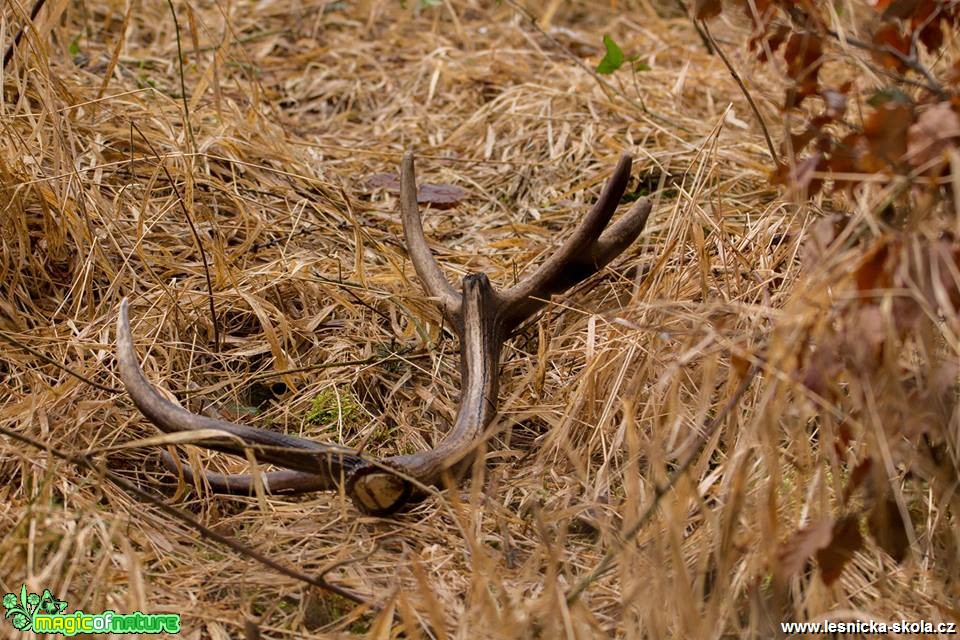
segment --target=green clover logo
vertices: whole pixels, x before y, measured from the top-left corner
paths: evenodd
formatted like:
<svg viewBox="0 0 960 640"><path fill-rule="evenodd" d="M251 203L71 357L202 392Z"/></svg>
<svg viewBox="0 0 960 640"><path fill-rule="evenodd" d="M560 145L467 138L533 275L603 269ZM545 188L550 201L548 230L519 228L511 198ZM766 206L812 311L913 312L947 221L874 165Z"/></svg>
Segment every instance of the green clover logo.
<svg viewBox="0 0 960 640"><path fill-rule="evenodd" d="M57 615L63 613L67 606L67 602L59 600L47 589L41 595L27 592L26 584L23 584L19 594L9 593L5 594L2 599L3 606L6 610L4 617L11 619L11 624L20 631L27 631L32 629L35 616L39 614Z"/></svg>

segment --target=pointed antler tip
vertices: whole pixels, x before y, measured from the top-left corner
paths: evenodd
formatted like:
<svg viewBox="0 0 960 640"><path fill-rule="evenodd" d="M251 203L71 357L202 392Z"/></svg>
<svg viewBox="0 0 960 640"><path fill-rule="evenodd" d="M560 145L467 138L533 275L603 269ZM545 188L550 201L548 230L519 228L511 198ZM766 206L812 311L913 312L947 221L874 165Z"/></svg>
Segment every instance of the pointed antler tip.
<svg viewBox="0 0 960 640"><path fill-rule="evenodd" d="M129 326L128 311L129 303L127 297L123 297L120 303L118 321L118 326L122 329L125 327Z"/></svg>

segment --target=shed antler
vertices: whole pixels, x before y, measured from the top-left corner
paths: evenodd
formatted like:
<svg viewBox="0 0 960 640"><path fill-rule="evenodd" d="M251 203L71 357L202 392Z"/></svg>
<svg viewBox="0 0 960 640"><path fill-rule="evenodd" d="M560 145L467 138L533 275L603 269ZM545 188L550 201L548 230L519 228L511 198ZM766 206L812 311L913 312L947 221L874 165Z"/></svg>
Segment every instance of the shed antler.
<svg viewBox="0 0 960 640"><path fill-rule="evenodd" d="M407 152L402 159L400 204L405 238L410 258L427 294L439 300L443 313L459 337L462 386L457 416L453 427L435 448L414 454L394 456L375 462L347 449L193 414L164 398L146 379L137 360L129 323L127 300L121 303L118 325L118 358L120 375L133 402L150 421L166 432L217 429L233 437L198 442L206 448L241 456L249 449L258 461L286 469L262 474L265 487L275 494L344 489L363 513L385 516L400 509L421 492L417 485L438 486L445 470L457 475L469 465L475 445L496 413L501 347L522 322L543 307L550 298L599 271L639 237L652 206L643 198L615 223L607 227L628 184L632 157L623 155L595 205L567 241L530 276L506 291L497 291L483 272L464 276L459 291L447 281L426 243L417 204L413 152ZM229 475L206 472L203 476L216 492L250 494L255 480L251 475ZM177 466L176 461L164 453L168 466ZM192 478L193 472L184 464L187 475Z"/></svg>

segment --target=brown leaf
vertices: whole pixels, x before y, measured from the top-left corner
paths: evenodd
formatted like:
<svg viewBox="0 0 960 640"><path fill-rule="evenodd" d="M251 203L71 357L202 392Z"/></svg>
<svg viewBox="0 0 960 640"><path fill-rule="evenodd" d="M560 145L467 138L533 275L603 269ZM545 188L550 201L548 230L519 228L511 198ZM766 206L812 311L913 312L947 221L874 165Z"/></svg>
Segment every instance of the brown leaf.
<svg viewBox="0 0 960 640"><path fill-rule="evenodd" d="M884 2L879 2L875 8L879 9L883 8L882 18L885 20L896 19L904 19L910 17L920 4L921 0L887 0Z"/></svg>
<svg viewBox="0 0 960 640"><path fill-rule="evenodd" d="M942 9L936 5L933 0L920 0L919 6L911 18L910 25L913 30L920 29L919 40L924 44L928 51L932 52L938 50L943 44L943 31L941 25L941 17L934 17L933 12Z"/></svg>
<svg viewBox="0 0 960 640"><path fill-rule="evenodd" d="M901 31L899 25L892 23L885 23L873 34L872 43L876 48L871 54L876 62L887 69L892 69L902 72L907 68L902 59L890 51L895 51L907 56L910 49L910 41Z"/></svg>
<svg viewBox="0 0 960 640"><path fill-rule="evenodd" d="M845 457L848 450L853 439L853 432L848 422L844 421L837 426L837 438L834 444L834 447L838 457L842 458ZM844 499L844 503L848 501L849 496L845 492Z"/></svg>
<svg viewBox="0 0 960 640"><path fill-rule="evenodd" d="M886 552L898 563L903 561L909 548L909 541L905 525L899 507L893 498L887 497L886 499L876 502L871 509L868 519L869 530L872 536L879 546Z"/></svg>
<svg viewBox="0 0 960 640"><path fill-rule="evenodd" d="M868 304L863 306L849 310L846 319L846 329L844 335L844 359L851 370L862 372L873 372L880 363L884 345L887 335L883 311L875 304Z"/></svg>
<svg viewBox="0 0 960 640"><path fill-rule="evenodd" d="M808 561L820 550L828 546L831 542L834 525L833 520L825 519L810 524L794 533L786 542L782 544L778 553L778 565L776 573L781 580L785 580L801 572Z"/></svg>
<svg viewBox="0 0 960 640"><path fill-rule="evenodd" d="M694 7L694 17L699 20L705 20L715 17L721 13L722 9L721 0L696 0Z"/></svg>
<svg viewBox="0 0 960 640"><path fill-rule="evenodd" d="M366 185L371 188L383 188L395 192L399 192L400 184L398 175L393 173L376 173L369 175L366 181Z"/></svg>
<svg viewBox="0 0 960 640"><path fill-rule="evenodd" d="M872 173L882 170L886 166L896 166L907 152L907 133L913 119L913 108L901 100L891 99L880 104L864 123L864 135L869 143L870 155L860 159L860 170Z"/></svg>
<svg viewBox="0 0 960 640"><path fill-rule="evenodd" d="M466 192L461 188L454 185L423 183L418 186L417 199L418 204L427 204L439 209L445 209L453 207L465 198ZM376 173L369 176L366 181L367 186L371 188L382 188L395 193L399 193L400 189L399 177L395 174L389 173Z"/></svg>
<svg viewBox="0 0 960 640"><path fill-rule="evenodd" d="M731 368L736 374L738 380L742 380L747 374L751 366L750 360L735 353L730 353L730 362Z"/></svg>
<svg viewBox="0 0 960 640"><path fill-rule="evenodd" d="M831 397L836 386L836 379L842 370L842 362L835 356L838 347L836 339L828 339L818 346L802 371L802 384L816 394L827 398Z"/></svg>
<svg viewBox="0 0 960 640"><path fill-rule="evenodd" d="M836 522L833 526L829 544L815 553L820 566L822 579L827 586L833 584L840 576L844 567L852 558L855 552L862 548L863 542L857 517L853 515L848 515Z"/></svg>
<svg viewBox="0 0 960 640"><path fill-rule="evenodd" d="M852 174L860 172L860 160L869 150L869 144L864 136L859 133L850 133L834 145L828 164L829 171L834 174ZM854 177L842 177L834 176L834 182L838 188L842 186L850 188L860 181Z"/></svg>
<svg viewBox="0 0 960 640"><path fill-rule="evenodd" d="M799 133L791 133L786 137L781 145L781 151L784 155L793 154L797 154L802 151L807 145L819 132L819 128L812 125L807 127Z"/></svg>
<svg viewBox="0 0 960 640"><path fill-rule="evenodd" d="M869 476L872 466L872 460L869 456L856 465L851 473L850 478L844 490L843 497L843 502L846 504L855 491L860 487Z"/></svg>
<svg viewBox="0 0 960 640"><path fill-rule="evenodd" d="M832 214L823 217L812 225L810 232L806 239L804 249L804 257L807 262L813 264L819 262L833 242L842 232L849 220L840 214Z"/></svg>
<svg viewBox="0 0 960 640"><path fill-rule="evenodd" d="M950 84L956 84L959 79L960 81L960 59L957 59L943 75L943 82Z"/></svg>
<svg viewBox="0 0 960 640"><path fill-rule="evenodd" d="M939 176L948 163L947 150L955 148L960 136L960 119L949 102L940 102L923 111L908 129L906 160L915 168L926 167L925 174Z"/></svg>
<svg viewBox="0 0 960 640"><path fill-rule="evenodd" d="M875 289L890 288L890 276L887 264L887 260L890 253L890 245L882 240L878 245L871 249L862 261L854 275L858 291L862 293L872 293Z"/></svg>
<svg viewBox="0 0 960 640"><path fill-rule="evenodd" d="M773 55L781 46L786 41L787 37L790 33L790 29L785 25L781 24L776 26L771 33L764 33L751 39L750 44L750 49L758 51L758 61L765 62L768 58L768 54Z"/></svg>
<svg viewBox="0 0 960 640"><path fill-rule="evenodd" d="M787 75L796 83L788 92L785 107L790 108L798 106L806 96L818 94L818 76L823 56L822 40L818 34L810 31L802 33L795 33L788 39L784 52L784 58L787 65Z"/></svg>
<svg viewBox="0 0 960 640"><path fill-rule="evenodd" d="M429 204L439 209L444 209L452 207L462 201L466 194L464 190L454 185L446 184L434 184L426 183L419 186L417 194L417 201L421 204Z"/></svg>
<svg viewBox="0 0 960 640"><path fill-rule="evenodd" d="M771 177L771 181L775 184L781 184L785 185L798 196L809 197L816 194L822 186L822 178L817 176L817 173L826 169L826 162L822 153L816 152L806 158L798 160L793 167L783 163L780 164Z"/></svg>

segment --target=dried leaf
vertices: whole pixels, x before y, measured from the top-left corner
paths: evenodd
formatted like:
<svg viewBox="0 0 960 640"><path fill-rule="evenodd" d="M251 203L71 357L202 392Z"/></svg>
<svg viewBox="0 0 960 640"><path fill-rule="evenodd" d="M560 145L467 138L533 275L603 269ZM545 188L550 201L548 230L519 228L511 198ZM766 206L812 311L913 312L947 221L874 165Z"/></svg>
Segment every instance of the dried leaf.
<svg viewBox="0 0 960 640"><path fill-rule="evenodd" d="M384 188L390 191L399 192L400 186L399 175L392 173L376 173L369 175L366 181L366 185L371 188Z"/></svg>
<svg viewBox="0 0 960 640"><path fill-rule="evenodd" d="M417 193L417 200L419 204L429 204L439 209L451 208L463 200L466 194L464 190L454 185L446 184L433 184L427 183L419 186Z"/></svg>
<svg viewBox="0 0 960 640"><path fill-rule="evenodd" d="M818 76L823 57L822 40L818 34L809 31L802 33L795 33L788 39L784 53L784 58L787 65L787 75L794 80L794 86L787 92L786 109L798 106L806 96L818 94Z"/></svg>
<svg viewBox="0 0 960 640"><path fill-rule="evenodd" d="M803 374L802 384L816 394L828 398L833 396L836 385L836 380L843 368L841 360L835 356L840 346L835 336L826 339L819 345L802 370Z"/></svg>
<svg viewBox="0 0 960 640"><path fill-rule="evenodd" d="M427 204L439 209L451 208L463 200L466 196L466 192L461 188L454 185L444 184L423 183L418 185L417 196L417 204ZM382 188L394 193L399 193L400 189L399 177L395 174L389 173L376 173L369 176L366 181L366 185L370 188Z"/></svg>
<svg viewBox="0 0 960 640"><path fill-rule="evenodd" d="M872 458L868 456L858 464L850 474L850 478L844 490L843 501L846 504L855 491L863 485L864 481L868 478L872 468Z"/></svg>
<svg viewBox="0 0 960 640"><path fill-rule="evenodd" d="M806 564L817 552L831 544L834 522L830 519L824 519L810 524L794 533L781 547L778 554L779 565L777 573L780 578L789 578L801 572Z"/></svg>
<svg viewBox="0 0 960 640"><path fill-rule="evenodd" d="M909 541L904 521L897 503L893 498L887 497L886 499L876 502L871 509L868 519L869 531L878 545L898 563L903 561L909 548Z"/></svg>
<svg viewBox="0 0 960 640"><path fill-rule="evenodd" d="M885 241L881 241L871 249L861 262L854 275L858 291L862 293L866 292L871 295L874 290L889 288L891 281L887 264L887 260L890 254L890 246Z"/></svg>
<svg viewBox="0 0 960 640"><path fill-rule="evenodd" d="M848 222L847 218L839 214L834 214L823 217L813 224L804 246L804 259L811 264L815 264L820 260L834 241L840 234Z"/></svg>
<svg viewBox="0 0 960 640"><path fill-rule="evenodd" d="M904 72L907 67L900 57L892 52L898 52L904 56L908 55L910 48L910 41L901 31L900 27L894 23L885 23L873 35L872 42L876 49L872 52L872 56L877 63L886 68Z"/></svg>
<svg viewBox="0 0 960 640"><path fill-rule="evenodd" d="M730 362L731 368L735 373L738 380L742 380L750 370L751 364L750 360L735 353L730 353Z"/></svg>
<svg viewBox="0 0 960 640"><path fill-rule="evenodd" d="M844 336L844 355L850 369L861 372L870 372L875 370L880 363L884 345L887 335L883 311L875 304L869 304L864 306L850 310L846 318L846 330Z"/></svg>
<svg viewBox="0 0 960 640"><path fill-rule="evenodd" d="M826 519L814 522L794 533L786 542L782 544L778 553L778 565L776 573L781 580L785 580L801 572L808 561L820 550L830 545L834 524L832 520Z"/></svg>
<svg viewBox="0 0 960 640"><path fill-rule="evenodd" d="M948 163L947 150L955 148L960 136L960 119L949 102L942 102L932 106L921 113L908 130L907 149L906 159L915 168L925 167L927 175L939 175Z"/></svg>
<svg viewBox="0 0 960 640"><path fill-rule="evenodd" d="M910 17L920 4L921 0L887 0L883 2L878 2L875 8L879 9L883 9L882 17L884 20L897 19L904 19Z"/></svg>
<svg viewBox="0 0 960 640"><path fill-rule="evenodd" d="M817 173L826 169L826 162L822 153L817 152L805 158L797 161L793 168L786 164L781 163L771 177L772 183L786 185L796 196L809 197L816 194L822 188L822 178L817 177Z"/></svg>
<svg viewBox="0 0 960 640"><path fill-rule="evenodd" d="M848 422L844 421L839 424L837 428L837 438L834 445L837 456L841 458L846 456L848 450L853 439L853 432ZM845 493L844 502L846 503L849 497Z"/></svg>
<svg viewBox="0 0 960 640"><path fill-rule="evenodd" d="M919 39L930 52L939 50L943 43L944 38L941 24L942 20L937 17L932 17L933 12L939 10L934 4L932 0L924 0L921 4L920 9L916 12L911 20L911 27L915 30L919 28Z"/></svg>
<svg viewBox="0 0 960 640"><path fill-rule="evenodd" d="M913 108L899 99L889 99L880 104L864 123L864 134L869 144L870 153L859 159L859 170L874 173L888 167L893 167L899 164L907 151L907 134L913 119Z"/></svg>
<svg viewBox="0 0 960 640"><path fill-rule="evenodd" d="M790 133L781 145L781 151L784 155L791 154L797 154L805 149L811 140L816 136L820 128L812 125L807 127L799 133Z"/></svg>
<svg viewBox="0 0 960 640"><path fill-rule="evenodd" d="M790 33L790 29L785 25L781 24L776 26L772 33L764 33L751 39L749 46L751 50L758 50L758 61L765 62L768 58L768 54L773 55L782 45L786 41L787 37Z"/></svg>
<svg viewBox="0 0 960 640"><path fill-rule="evenodd" d="M821 569L821 576L824 582L828 586L834 583L840 576L844 567L852 558L855 552L862 548L863 542L857 517L853 515L848 515L836 522L833 526L829 544L815 553Z"/></svg>
<svg viewBox="0 0 960 640"><path fill-rule="evenodd" d="M694 7L694 17L699 20L706 20L718 16L722 10L721 0L696 0Z"/></svg>

